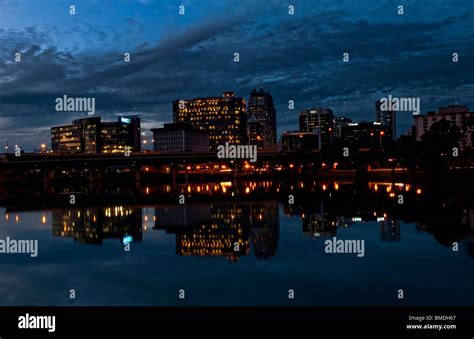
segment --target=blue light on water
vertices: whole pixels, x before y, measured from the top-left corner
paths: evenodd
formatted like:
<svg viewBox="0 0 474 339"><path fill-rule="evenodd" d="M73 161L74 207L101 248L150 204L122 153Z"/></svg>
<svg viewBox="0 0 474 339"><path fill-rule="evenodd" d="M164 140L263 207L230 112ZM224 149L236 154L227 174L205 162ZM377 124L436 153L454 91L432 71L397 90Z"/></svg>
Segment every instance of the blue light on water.
<svg viewBox="0 0 474 339"><path fill-rule="evenodd" d="M126 235L128 236L124 236L123 240L123 244L126 245L132 242L133 241L133 237L130 235Z"/></svg>

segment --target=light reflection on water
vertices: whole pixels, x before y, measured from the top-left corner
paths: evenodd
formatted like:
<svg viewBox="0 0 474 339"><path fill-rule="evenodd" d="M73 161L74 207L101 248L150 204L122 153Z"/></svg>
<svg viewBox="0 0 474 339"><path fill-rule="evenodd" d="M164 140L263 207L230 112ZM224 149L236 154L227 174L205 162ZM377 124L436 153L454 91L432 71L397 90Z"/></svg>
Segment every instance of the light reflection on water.
<svg viewBox="0 0 474 339"><path fill-rule="evenodd" d="M354 192L342 183L316 183L323 195L297 200L295 204L269 198L259 200L257 195L246 200L193 201L185 204L165 203L142 205L119 204L93 207L54 207L30 211L0 208L0 238L39 239L39 256L35 258L18 254L0 254L2 305L472 305L474 301L474 272L472 268L473 229L471 225L472 209L461 209L460 215L439 211L436 220L416 210L399 210L387 193L411 192L415 200L422 189L403 184L370 183L368 193ZM365 239L365 256L360 258L353 254L328 254L324 252L325 240L333 239ZM231 182L213 184L200 184L192 187L191 192L208 192L214 188L222 194L222 187L231 190L236 186ZM251 196L259 184L238 187ZM397 290L403 288L406 296L403 301L397 299ZM368 199L368 194L385 194L385 199ZM68 300L70 288L76 290L77 300ZM180 288L186 290L186 300L177 299ZM288 300L288 289L295 289L295 300ZM265 188L282 189L279 185L265 182ZM312 190L311 182L294 187ZM453 251L451 245L454 241L459 244L459 251ZM148 188L149 194L153 194L154 188ZM124 250L128 242L130 251Z"/></svg>

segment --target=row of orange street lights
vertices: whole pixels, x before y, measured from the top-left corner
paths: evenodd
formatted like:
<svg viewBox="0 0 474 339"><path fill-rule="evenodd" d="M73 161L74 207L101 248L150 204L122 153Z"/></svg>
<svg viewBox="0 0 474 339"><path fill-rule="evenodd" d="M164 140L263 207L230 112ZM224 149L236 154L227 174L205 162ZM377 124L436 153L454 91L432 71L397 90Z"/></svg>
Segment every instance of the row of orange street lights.
<svg viewBox="0 0 474 339"><path fill-rule="evenodd" d="M41 221L41 222L43 225L47 223L47 218L46 214L42 214ZM19 214L15 214L15 223L19 223L21 219ZM5 221L8 223L10 220L10 213L5 213Z"/></svg>

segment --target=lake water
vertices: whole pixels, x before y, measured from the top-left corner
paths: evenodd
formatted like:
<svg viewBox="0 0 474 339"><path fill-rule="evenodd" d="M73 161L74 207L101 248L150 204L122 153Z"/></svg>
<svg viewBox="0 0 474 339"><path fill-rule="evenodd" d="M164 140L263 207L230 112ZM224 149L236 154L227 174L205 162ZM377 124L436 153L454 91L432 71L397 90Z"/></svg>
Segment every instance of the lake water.
<svg viewBox="0 0 474 339"><path fill-rule="evenodd" d="M0 254L1 285L0 305L158 305L316 305L474 305L473 230L469 218L473 209L465 209L459 217L459 225L442 224L438 226L429 225L425 219L409 221L398 211L376 203L354 207L353 201L368 199L355 194L349 202L344 196L336 204L342 211L329 201L340 193L333 191L334 197L308 197L303 203L293 205L279 198L259 200L253 196L246 200L218 199L214 201L194 201L183 205L168 203L133 205L113 204L97 207L51 207L22 211L0 206L0 239L38 239L38 256L33 258L27 254ZM364 256L348 253L325 253L325 242L334 238L341 240L364 240ZM457 252L450 245L454 239L457 244ZM403 299L398 299L399 289L403 289ZM295 299L289 299L289 290L293 291ZM72 288L76 299L69 299Z"/></svg>

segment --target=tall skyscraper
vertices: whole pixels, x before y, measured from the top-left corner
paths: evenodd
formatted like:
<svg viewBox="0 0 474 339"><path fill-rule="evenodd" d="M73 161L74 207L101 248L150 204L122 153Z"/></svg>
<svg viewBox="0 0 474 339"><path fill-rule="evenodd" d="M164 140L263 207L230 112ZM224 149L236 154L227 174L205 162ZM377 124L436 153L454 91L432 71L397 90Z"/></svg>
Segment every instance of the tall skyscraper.
<svg viewBox="0 0 474 339"><path fill-rule="evenodd" d="M215 97L197 98L186 100L177 100L173 101L173 119L174 123L186 123L191 125L197 130L203 131L209 133L209 146L210 150L215 151L219 145L223 145L226 141L231 144L245 144L247 139L246 136L246 107L244 98L236 97L235 92L224 92L222 97Z"/></svg>
<svg viewBox="0 0 474 339"><path fill-rule="evenodd" d="M321 148L331 143L334 130L333 123L333 111L328 108L313 108L306 110L301 110L299 118L299 126L300 132L315 132L318 134L319 142L319 147Z"/></svg>
<svg viewBox="0 0 474 339"><path fill-rule="evenodd" d="M248 120L253 117L254 117L261 126L263 130L263 140L252 139L248 140L250 144L257 144L258 149L271 150L276 150L277 135L276 128L276 112L271 94L262 88L258 92L255 88L251 93L249 99L247 113ZM256 138L259 135L254 134ZM258 129L258 127L253 129Z"/></svg>
<svg viewBox="0 0 474 339"><path fill-rule="evenodd" d="M249 114L247 120L247 140L250 145L257 145L257 149L264 149L264 128L253 114Z"/></svg>
<svg viewBox="0 0 474 339"><path fill-rule="evenodd" d="M391 135L393 140L396 140L397 135L396 134L396 112L394 111L385 111L381 110L381 102L382 101L378 100L375 103L375 121L381 123L385 126L389 126L389 127L391 131Z"/></svg>

